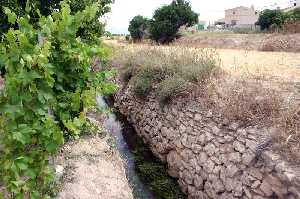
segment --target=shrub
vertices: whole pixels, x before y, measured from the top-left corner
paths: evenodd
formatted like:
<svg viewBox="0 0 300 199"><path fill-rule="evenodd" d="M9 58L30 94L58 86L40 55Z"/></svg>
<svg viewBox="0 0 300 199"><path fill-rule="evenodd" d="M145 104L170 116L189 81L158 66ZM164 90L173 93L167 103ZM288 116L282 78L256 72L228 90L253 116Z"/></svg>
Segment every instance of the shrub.
<svg viewBox="0 0 300 199"><path fill-rule="evenodd" d="M165 104L167 103L180 92L184 90L186 83L186 82L184 79L177 75L174 76L170 77L169 77L165 79L159 84L157 89L156 91L156 95L158 99L161 104Z"/></svg>
<svg viewBox="0 0 300 199"><path fill-rule="evenodd" d="M133 90L134 92L138 97L142 97L142 98L147 96L151 89L152 83L152 78L148 76L143 76L143 74L139 74L133 78L132 81Z"/></svg>
<svg viewBox="0 0 300 199"><path fill-rule="evenodd" d="M136 68L130 65L131 64L126 64L120 71L120 76L122 81L126 84L130 81L134 74L135 69Z"/></svg>
<svg viewBox="0 0 300 199"><path fill-rule="evenodd" d="M274 25L278 28L281 28L285 20L285 16L283 12L280 10L271 10L267 9L262 12L261 12L258 20L257 25L260 25L262 31L263 30L269 30L272 25Z"/></svg>
<svg viewBox="0 0 300 199"><path fill-rule="evenodd" d="M172 83L168 89L163 82L161 89L162 94L157 95L157 97L162 96L166 96L160 101L167 101L173 96L167 97L172 93L167 93L169 89L174 89L175 92L177 88L175 83L170 80L178 79L180 85L184 80L184 84L189 82L198 83L205 83L208 78L218 69L218 61L216 52L213 50L197 50L188 48L176 47L135 47L133 48L127 48L122 51L119 56L114 57L114 61L118 62L122 66L120 70L121 77L124 83L130 82L128 83L133 86L133 90L136 95L146 97L152 89L156 89L155 85L160 83L167 79Z"/></svg>
<svg viewBox="0 0 300 199"><path fill-rule="evenodd" d="M146 34L147 34L146 31L148 27L149 21L148 19L142 16L138 15L139 16L135 16L130 22L130 24L128 30L130 33L130 34L134 41L140 41L145 38Z"/></svg>
<svg viewBox="0 0 300 199"><path fill-rule="evenodd" d="M89 41L93 41L97 40L102 36L104 35L105 31L105 24L99 21L99 18L107 13L111 11L111 4L115 1L113 0L100 0L102 1L96 0L71 0L70 2L70 6L72 13L73 14L80 11L84 10L86 6L96 5L102 9L98 9L94 17L90 22L89 24L83 24L79 29L77 33L77 36L79 36L84 39Z"/></svg>
<svg viewBox="0 0 300 199"><path fill-rule="evenodd" d="M8 22L8 19L3 11L2 6L10 9L19 16L25 16L28 12L26 12L26 7L29 8L28 6L33 6L33 9L29 12L31 17L31 22L36 22L39 17L36 11L38 9L42 15L46 16L50 15L54 11L60 9L60 3L63 0L27 0L29 1L24 0L20 1L14 0L2 0L0 10L0 37L4 33L11 27L16 27L16 23L12 24ZM84 39L93 40L97 37L99 37L103 35L105 31L103 23L99 22L99 18L110 11L110 6L113 2L113 0L70 0L71 15L83 10L88 6L96 5L100 7L95 16L90 22L90 23L86 25L82 24L83 25L76 34Z"/></svg>
<svg viewBox="0 0 300 199"><path fill-rule="evenodd" d="M155 75L156 71L152 68L148 67L146 67L138 70L140 71L132 78L131 82L133 89L134 93L139 97L143 97L142 98L146 97L151 90L153 84L155 79Z"/></svg>
<svg viewBox="0 0 300 199"><path fill-rule="evenodd" d="M282 98L277 94L275 90L269 88L265 88L262 84L253 83L243 80L233 80L232 82L228 81L229 82L223 81L219 86L218 90L221 101L216 102L222 105L220 109L225 117L230 120L236 121L241 121L248 125L255 125L258 123L264 122L265 124L272 123L273 119L279 116L279 111L281 107L282 102ZM225 83L226 87L223 87Z"/></svg>
<svg viewBox="0 0 300 199"><path fill-rule="evenodd" d="M114 86L106 81L110 73L98 71L94 71L91 65L95 56L105 61L108 51L102 46L88 44L76 36L78 29L90 23L94 18L99 8L94 4L79 12L72 15L69 5L63 0L60 9L50 16L37 18L38 23L31 24L30 16L18 17L6 7L5 11L11 24L18 24L16 29L11 29L7 32L1 45L1 62L5 64L6 74L4 75L5 81L4 89L0 96L0 144L1 148L0 157L0 184L4 184L5 188L13 198L49 198L47 191L54 178L53 169L49 163L50 156L55 155L66 136L78 137L86 121L86 113L96 105L96 92L106 93L114 90ZM0 197L4 198L0 192Z"/></svg>
<svg viewBox="0 0 300 199"><path fill-rule="evenodd" d="M163 6L155 11L153 18L150 22L150 38L160 43L168 43L174 40L178 35L179 28L184 25L191 26L198 22L198 14L192 11L190 3L184 0L175 0L169 5Z"/></svg>

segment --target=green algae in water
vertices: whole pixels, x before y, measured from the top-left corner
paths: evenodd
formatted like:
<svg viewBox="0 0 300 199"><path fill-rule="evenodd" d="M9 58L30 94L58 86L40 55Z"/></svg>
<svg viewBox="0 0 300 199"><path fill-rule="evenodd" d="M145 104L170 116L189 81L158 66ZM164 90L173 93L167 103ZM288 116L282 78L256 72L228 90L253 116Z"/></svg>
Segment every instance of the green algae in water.
<svg viewBox="0 0 300 199"><path fill-rule="evenodd" d="M136 159L136 169L138 173L143 181L150 189L158 199L186 199L187 197L181 190L177 182L177 180L169 176L167 172L167 165L163 163L157 158L153 155L151 151L147 148L145 143L140 139L138 139L136 147L134 152Z"/></svg>

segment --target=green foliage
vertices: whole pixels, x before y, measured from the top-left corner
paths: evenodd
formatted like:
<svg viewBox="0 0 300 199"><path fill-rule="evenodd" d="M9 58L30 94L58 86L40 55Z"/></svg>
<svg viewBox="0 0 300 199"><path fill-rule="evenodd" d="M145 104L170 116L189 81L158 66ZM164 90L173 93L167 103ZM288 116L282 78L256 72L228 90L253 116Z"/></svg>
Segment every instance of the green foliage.
<svg viewBox="0 0 300 199"><path fill-rule="evenodd" d="M16 16L24 16L24 15L29 13L31 17L31 20L35 20L35 17L37 17L37 13L33 10L39 10L39 13L46 16L50 14L53 10L54 9L59 7L59 2L62 0L9 0L1 0L0 15L0 36L2 36L2 34L7 32L10 27L14 28L17 25L14 23L10 23L6 14L5 15L5 11L4 7L5 7L9 8L12 12L16 14ZM29 12L26 12L26 8L29 9L29 6L36 8Z"/></svg>
<svg viewBox="0 0 300 199"><path fill-rule="evenodd" d="M78 36L87 40L92 41L102 36L105 32L105 24L100 22L99 19L100 17L109 12L110 12L111 8L110 5L115 1L113 0L71 0L70 3L72 14L83 10L86 6L97 5L100 9L97 10L95 15L89 24L84 24L80 27L78 32L77 33Z"/></svg>
<svg viewBox="0 0 300 199"><path fill-rule="evenodd" d="M72 15L73 14L84 10L86 6L97 5L99 8L96 13L93 19L90 23L79 28L76 35L88 40L93 40L97 37L99 37L103 35L105 31L103 23L99 22L99 18L110 11L110 6L113 2L113 0L70 0L70 6ZM46 16L50 15L55 9L59 9L60 2L63 0L5 0L1 0L1 6L9 8L14 13L18 16L25 16L25 14L29 14L31 17L31 21L35 21L39 18L39 14ZM16 24L10 24L2 8L0 10L0 37L3 33L7 32L10 27L16 27ZM26 12L26 8L28 9L30 5L33 9L29 12Z"/></svg>
<svg viewBox="0 0 300 199"><path fill-rule="evenodd" d="M186 81L181 77L177 75L171 77L169 77L165 79L159 84L157 89L156 91L156 95L158 99L161 104L165 104L167 103L175 96L180 92L184 90L186 85Z"/></svg>
<svg viewBox="0 0 300 199"><path fill-rule="evenodd" d="M184 25L191 26L198 22L198 14L192 11L190 3L185 0L174 0L170 5L166 5L156 10L154 14L153 18L150 23L150 37L157 42L162 43L168 43L172 41L179 36L178 33L179 28Z"/></svg>
<svg viewBox="0 0 300 199"><path fill-rule="evenodd" d="M130 33L130 34L134 41L138 41L144 39L145 35L146 35L146 31L148 27L149 23L149 20L146 18L142 16L138 15L139 16L135 16L130 22L130 24L128 30Z"/></svg>
<svg viewBox="0 0 300 199"><path fill-rule="evenodd" d="M298 9L295 9L287 13L286 14L286 21L291 22L300 21L300 8L296 8Z"/></svg>
<svg viewBox="0 0 300 199"><path fill-rule="evenodd" d="M104 60L107 55L107 49L98 45L92 46L82 41L77 35L78 30L93 21L99 8L95 3L84 10L72 15L70 7L64 0L59 11L45 17L41 16L34 25L30 24L31 20L29 15L21 16L16 18L14 13L7 8L5 10L11 24L16 23L19 29L10 29L4 36L4 40L0 45L0 62L5 64L5 87L0 97L0 144L3 148L0 154L0 180L4 185L13 198L48 198L47 189L53 180L53 170L49 164L49 157L56 153L60 145L64 143L64 136L78 137L86 122L85 114L89 109L94 107L97 92L107 93L115 90L115 86L105 80L111 75L107 72L94 71L94 62L96 56Z"/></svg>
<svg viewBox="0 0 300 199"><path fill-rule="evenodd" d="M167 172L167 165L163 164L158 158L156 158L148 148L146 148L145 144L142 140L138 140L137 145L134 152L136 159L136 168L138 173L141 177L144 182L149 186L151 190L154 194L156 198L161 199L184 199L188 197L180 191L180 188L176 180L170 177Z"/></svg>
<svg viewBox="0 0 300 199"><path fill-rule="evenodd" d="M257 23L255 24L260 25L262 31L263 30L267 30L273 25L277 27L278 28L282 28L283 22L284 24L286 17L285 19L285 14L280 10L271 10L267 9L262 12L261 12Z"/></svg>
<svg viewBox="0 0 300 199"><path fill-rule="evenodd" d="M146 97L151 90L153 82L154 82L156 74L156 72L153 68L149 67L144 67L146 68L141 68L139 72L131 79L131 84L133 88L134 93L139 97Z"/></svg>

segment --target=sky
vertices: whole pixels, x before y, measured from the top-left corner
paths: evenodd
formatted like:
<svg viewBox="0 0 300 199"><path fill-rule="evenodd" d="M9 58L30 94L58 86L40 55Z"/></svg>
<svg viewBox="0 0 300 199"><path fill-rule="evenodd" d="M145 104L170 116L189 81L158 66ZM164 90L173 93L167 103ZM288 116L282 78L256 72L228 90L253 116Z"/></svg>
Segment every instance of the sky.
<svg viewBox="0 0 300 199"><path fill-rule="evenodd" d="M128 33L128 29L129 23L132 18L137 15L142 15L146 17L151 18L155 10L165 4L169 4L173 0L115 0L115 2L112 6L112 12L105 17L107 24L106 29L112 33ZM256 10L262 10L266 8L288 7L293 0L189 0L191 4L194 11L200 14L200 19L208 22L212 22L222 18L224 18L225 12L223 10L233 8L239 6L249 6L254 5Z"/></svg>

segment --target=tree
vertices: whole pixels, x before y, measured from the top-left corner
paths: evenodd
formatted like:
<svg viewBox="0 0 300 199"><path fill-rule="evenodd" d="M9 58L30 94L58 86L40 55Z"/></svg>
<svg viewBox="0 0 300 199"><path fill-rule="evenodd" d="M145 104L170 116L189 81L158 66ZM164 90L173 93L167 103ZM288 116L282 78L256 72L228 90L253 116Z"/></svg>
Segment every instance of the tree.
<svg viewBox="0 0 300 199"><path fill-rule="evenodd" d="M92 41L104 35L105 31L105 24L100 22L99 18L107 13L111 11L111 4L115 1L113 0L71 0L70 5L72 13L76 13L76 12L84 10L86 6L91 6L89 5L97 4L100 8L97 12L93 20L88 24L81 27L78 32L77 35L87 40Z"/></svg>
<svg viewBox="0 0 300 199"><path fill-rule="evenodd" d="M0 36L4 33L11 27L15 27L16 24L12 24L8 23L8 20L6 15L5 15L3 7L7 7L8 8L18 16L23 16L25 13L26 5L34 7L35 9L39 9L41 15L48 16L55 8L59 8L59 2L62 0L11 0L1 0L0 15ZM30 13L31 15L31 20L34 20L34 18L38 17L34 10Z"/></svg>
<svg viewBox="0 0 300 199"><path fill-rule="evenodd" d="M179 36L178 33L179 28L184 25L191 26L197 23L199 14L193 12L191 6L189 2L185 0L174 0L170 5L166 5L156 10L154 14L153 18L150 23L150 37L157 42L162 43L168 43L172 41Z"/></svg>
<svg viewBox="0 0 300 199"><path fill-rule="evenodd" d="M16 23L9 23L8 18L4 12L5 7L9 9L19 17L25 16L25 14L29 14L30 18L30 23L33 24L37 23L39 19L39 15L45 16L49 16L53 11L60 9L60 3L62 0L1 0L0 11L0 42L3 34L7 32L11 28L18 28ZM105 33L105 24L100 22L99 18L110 11L110 6L115 0L70 0L70 4L71 14L74 14L78 12L82 11L87 7L93 5L97 5L99 8L96 13L93 19L87 24L83 24L77 31L76 35L82 39L90 42L94 42ZM3 62L1 62L1 49L0 51L0 67L1 75L5 75L5 68ZM26 12L26 7L32 7L31 11Z"/></svg>
<svg viewBox="0 0 300 199"><path fill-rule="evenodd" d="M130 24L128 30L130 33L130 34L134 41L139 41L143 39L147 33L146 32L147 29L149 24L149 20L146 18L140 15L136 16L130 21Z"/></svg>
<svg viewBox="0 0 300 199"><path fill-rule="evenodd" d="M0 19L0 37L4 33L11 27L15 27L17 25L8 23L7 18L3 11L2 7L7 7L18 16L23 16L25 13L26 5L29 5L34 8L30 13L31 21L37 21L39 17L36 11L39 10L40 14L44 16L50 15L55 9L59 9L61 0L5 0L1 0ZM83 38L88 40L92 40L96 37L99 37L103 35L105 31L104 24L99 21L99 18L110 11L110 6L115 0L70 0L71 13L73 14L79 11L83 10L88 6L96 4L101 8L97 12L94 18L89 25L79 28L77 35Z"/></svg>
<svg viewBox="0 0 300 199"><path fill-rule="evenodd" d="M281 28L285 21L285 14L280 10L273 10L267 9L262 12L261 12L257 23L255 24L260 25L262 31L263 30L269 30L271 26L275 25L277 28Z"/></svg>
<svg viewBox="0 0 300 199"><path fill-rule="evenodd" d="M295 9L287 13L286 14L286 20L289 22L293 22L300 21L300 8L296 8L298 9Z"/></svg>

